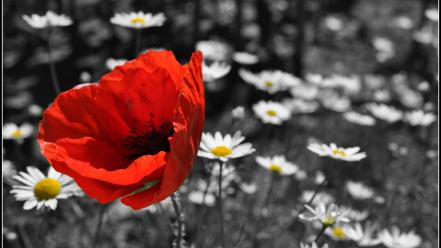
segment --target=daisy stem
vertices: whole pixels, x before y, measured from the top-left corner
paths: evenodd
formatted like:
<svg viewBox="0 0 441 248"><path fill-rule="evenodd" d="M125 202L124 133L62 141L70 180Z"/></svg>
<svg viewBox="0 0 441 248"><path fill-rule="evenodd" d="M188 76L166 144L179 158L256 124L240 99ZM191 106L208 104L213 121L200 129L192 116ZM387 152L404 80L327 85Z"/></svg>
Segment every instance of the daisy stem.
<svg viewBox="0 0 441 248"><path fill-rule="evenodd" d="M101 205L100 211L99 213L98 222L95 234L93 239L92 246L93 247L98 247L98 245L101 233L104 217L104 215L107 205Z"/></svg>
<svg viewBox="0 0 441 248"><path fill-rule="evenodd" d="M321 230L316 237L314 241L315 242L317 243L322 234L324 233L328 226L327 225L323 225L322 229Z"/></svg>
<svg viewBox="0 0 441 248"><path fill-rule="evenodd" d="M221 248L225 247L224 246L224 221L222 205L222 178L223 168L225 165L226 164L222 163L220 165L219 177L218 182L219 180L218 187L218 194L219 200L218 205L219 209L220 225L220 232Z"/></svg>
<svg viewBox="0 0 441 248"><path fill-rule="evenodd" d="M206 206L203 210L203 214L202 212L201 217L199 220L196 224L195 230L196 230L195 236L194 241L195 239L195 244L197 244L198 238L199 230L202 226L204 222L206 214L207 214L207 209ZM211 183L211 179L212 175L211 171L209 171L207 180L203 193L202 202L202 206L205 206L205 202L207 194L208 194L209 187Z"/></svg>
<svg viewBox="0 0 441 248"><path fill-rule="evenodd" d="M181 248L182 230L183 222L182 215L181 213L177 195L178 194L174 193L171 196L172 204L175 212L178 225L178 227L176 239L174 243L173 242L173 247Z"/></svg>
<svg viewBox="0 0 441 248"><path fill-rule="evenodd" d="M56 94L57 95L61 92L60 87L58 83L58 79L56 70L53 58L51 41L52 31L50 28L47 40L48 56L51 80Z"/></svg>
<svg viewBox="0 0 441 248"><path fill-rule="evenodd" d="M275 178L277 175L277 173L275 172L273 172L270 178L269 188L268 189L267 193L265 197L263 208L269 207L268 206L270 202L271 195L273 191L275 182L276 181Z"/></svg>

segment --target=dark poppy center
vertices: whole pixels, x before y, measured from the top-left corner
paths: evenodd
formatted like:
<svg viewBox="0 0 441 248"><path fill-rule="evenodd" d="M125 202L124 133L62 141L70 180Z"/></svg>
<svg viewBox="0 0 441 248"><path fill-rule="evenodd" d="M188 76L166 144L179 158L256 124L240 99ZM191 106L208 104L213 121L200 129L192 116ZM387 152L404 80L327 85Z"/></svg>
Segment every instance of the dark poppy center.
<svg viewBox="0 0 441 248"><path fill-rule="evenodd" d="M139 125L138 125L130 130L130 135L123 140L123 147L126 152L126 157L130 160L134 160L142 156L147 155L154 155L161 151L170 152L170 144L169 139L174 133L173 125L171 121L165 120L159 125L155 125L153 121Z"/></svg>

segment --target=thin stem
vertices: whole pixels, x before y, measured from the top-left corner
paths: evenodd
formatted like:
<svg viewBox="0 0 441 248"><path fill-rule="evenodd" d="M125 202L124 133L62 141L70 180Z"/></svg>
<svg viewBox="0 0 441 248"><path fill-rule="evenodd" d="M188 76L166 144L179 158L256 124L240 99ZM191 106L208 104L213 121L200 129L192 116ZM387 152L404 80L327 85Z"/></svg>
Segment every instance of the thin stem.
<svg viewBox="0 0 441 248"><path fill-rule="evenodd" d="M273 172L270 178L270 182L269 187L267 193L265 197L263 208L269 207L268 206L270 202L271 198L271 196L274 188L275 180L276 182L275 177L277 176L277 172Z"/></svg>
<svg viewBox="0 0 441 248"><path fill-rule="evenodd" d="M221 164L220 165L219 177L218 182L219 180L218 187L218 194L219 200L218 205L219 209L220 225L220 230L221 248L225 247L224 246L224 221L222 205L222 175L224 163L223 163Z"/></svg>
<svg viewBox="0 0 441 248"><path fill-rule="evenodd" d="M53 58L52 50L51 39L52 30L49 30L48 38L47 39L47 43L48 55L50 71L51 80L56 94L57 95L61 92L59 84L56 70Z"/></svg>
<svg viewBox="0 0 441 248"><path fill-rule="evenodd" d="M100 211L99 214L97 226L95 234L93 239L92 246L93 247L98 247L99 240L101 235L102 226L104 221L104 215L107 205L101 205Z"/></svg>
<svg viewBox="0 0 441 248"><path fill-rule="evenodd" d="M201 217L199 220L196 224L195 231L196 229L195 237L194 239L196 244L197 244L199 236L198 234L199 234L200 229L203 225L207 212L207 208L205 207L205 203L206 197L208 193L209 187L211 183L211 180L212 174L210 170L208 176L206 183L203 193L202 202L202 206L204 206L203 213L202 212Z"/></svg>
<svg viewBox="0 0 441 248"><path fill-rule="evenodd" d="M176 193L173 193L171 196L172 204L175 212L178 225L178 230L175 242L173 243L173 247L175 247L180 248L181 246L182 235L182 231L183 221L181 212Z"/></svg>
<svg viewBox="0 0 441 248"><path fill-rule="evenodd" d="M328 226L327 225L323 225L322 229L321 230L316 237L314 241L315 242L317 242L323 233L324 233Z"/></svg>
<svg viewBox="0 0 441 248"><path fill-rule="evenodd" d="M135 29L135 58L139 55L141 47L141 29Z"/></svg>

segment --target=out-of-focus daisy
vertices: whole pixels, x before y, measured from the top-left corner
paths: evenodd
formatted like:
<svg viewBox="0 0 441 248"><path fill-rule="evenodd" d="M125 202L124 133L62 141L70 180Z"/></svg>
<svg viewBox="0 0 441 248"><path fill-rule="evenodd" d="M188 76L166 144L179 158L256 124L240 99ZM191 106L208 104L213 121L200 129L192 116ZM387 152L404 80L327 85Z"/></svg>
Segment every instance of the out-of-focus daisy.
<svg viewBox="0 0 441 248"><path fill-rule="evenodd" d="M389 91L384 89L385 90L375 90L373 93L373 100L380 102L387 102L391 100L391 95Z"/></svg>
<svg viewBox="0 0 441 248"><path fill-rule="evenodd" d="M85 83L90 83L92 79L92 77L90 73L86 71L84 71L80 73L80 82Z"/></svg>
<svg viewBox="0 0 441 248"><path fill-rule="evenodd" d="M347 226L345 230L346 232L346 236L350 239L356 242L360 246L364 247L371 246L375 246L381 243L381 241L375 236L374 235L378 227L378 225L367 222L363 228L360 223L356 223L355 225L351 226Z"/></svg>
<svg viewBox="0 0 441 248"><path fill-rule="evenodd" d="M312 202L311 203L312 206L316 206L320 204L323 204L328 205L334 202L335 201L333 196L331 194L324 192L317 192ZM307 190L302 192L301 199L302 202L307 203L310 201L313 196L315 192L311 190Z"/></svg>
<svg viewBox="0 0 441 248"><path fill-rule="evenodd" d="M350 111L343 114L343 117L348 121L355 124L365 126L371 126L375 125L376 122L374 118L368 115L364 115L354 111Z"/></svg>
<svg viewBox="0 0 441 248"><path fill-rule="evenodd" d="M380 62L384 62L395 56L395 52L394 43L390 40L386 38L382 37L377 37L372 41L374 48L375 48L377 52L376 56L378 61Z"/></svg>
<svg viewBox="0 0 441 248"><path fill-rule="evenodd" d="M283 105L279 103L271 101L259 101L259 102L253 105L253 110L257 117L261 119L263 123L271 124L276 125L280 125L285 121L289 119L291 115L291 113L289 109Z"/></svg>
<svg viewBox="0 0 441 248"><path fill-rule="evenodd" d="M208 65L204 62L202 65L203 80L207 82L210 82L216 79L223 77L229 73L231 69L231 66L225 63L216 61Z"/></svg>
<svg viewBox="0 0 441 248"><path fill-rule="evenodd" d="M343 241L348 239L346 232L347 225L335 225L331 227L326 229L324 233L332 239L336 241Z"/></svg>
<svg viewBox="0 0 441 248"><path fill-rule="evenodd" d="M424 81L422 82L420 82L417 87L418 90L422 92L426 92L430 90L431 88L430 84L428 83L430 82Z"/></svg>
<svg viewBox="0 0 441 248"><path fill-rule="evenodd" d="M414 25L413 20L406 16L400 16L394 19L394 21L395 25L400 28L405 29L410 29L414 27Z"/></svg>
<svg viewBox="0 0 441 248"><path fill-rule="evenodd" d="M13 123L5 123L3 127L3 139L10 140L15 140L20 142L29 137L33 134L34 128L31 124L27 123L23 123L23 124L19 126Z"/></svg>
<svg viewBox="0 0 441 248"><path fill-rule="evenodd" d="M391 106L386 105L384 104L370 103L366 105L366 107L372 114L373 115L379 119L383 120L389 123L394 123L402 119L403 117L403 112Z"/></svg>
<svg viewBox="0 0 441 248"><path fill-rule="evenodd" d="M398 227L394 226L395 227L392 227L390 231L385 229L379 232L378 237L381 240L382 244L389 248L413 248L417 247L421 244L422 240L420 236L416 234L412 231L408 233L401 233Z"/></svg>
<svg viewBox="0 0 441 248"><path fill-rule="evenodd" d="M319 220L322 225L328 227L341 222L347 222L351 221L349 219L345 217L344 213L334 204L327 206L322 203L320 204L314 208L308 205L305 205L305 208L310 212L308 213L303 213L299 215L299 218L305 220L310 221Z"/></svg>
<svg viewBox="0 0 441 248"><path fill-rule="evenodd" d="M347 191L352 197L356 199L360 199L364 200L373 198L375 195L374 191L369 187L359 182L349 181L348 181L345 186L345 187Z"/></svg>
<svg viewBox="0 0 441 248"><path fill-rule="evenodd" d="M312 113L316 111L319 107L320 106L318 102L314 101L307 101L300 99L289 99L283 101L283 105L287 107L293 114L303 114Z"/></svg>
<svg viewBox="0 0 441 248"><path fill-rule="evenodd" d="M360 151L360 147L356 147L346 148L338 147L336 144L332 143L329 146L325 144L324 144L313 143L308 145L307 149L315 153L320 156L328 156L333 158L336 159L347 161L359 161L365 158L367 153L363 152L358 152Z"/></svg>
<svg viewBox="0 0 441 248"><path fill-rule="evenodd" d="M323 183L323 182L326 178L324 173L321 171L316 171L314 179L314 183L319 184Z"/></svg>
<svg viewBox="0 0 441 248"><path fill-rule="evenodd" d="M210 207L214 206L216 201L216 197L214 193L212 192L206 192L205 194L203 190L196 190L188 193L188 197L189 201L195 204L202 205L210 206Z"/></svg>
<svg viewBox="0 0 441 248"><path fill-rule="evenodd" d="M51 11L47 11L46 14L41 16L36 14L33 14L29 16L27 15L23 15L22 18L31 26L36 29L41 29L49 27L57 27L68 26L72 24L72 22L71 18L63 14L59 15Z"/></svg>
<svg viewBox="0 0 441 248"><path fill-rule="evenodd" d="M437 9L435 8L430 8L426 10L425 13L426 18L434 22L438 22L439 18L439 14Z"/></svg>
<svg viewBox="0 0 441 248"><path fill-rule="evenodd" d="M295 174L298 170L298 166L286 160L285 156L281 155L277 155L279 156L267 157L257 156L256 158L256 162L261 166L266 169L281 175L291 175Z"/></svg>
<svg viewBox="0 0 441 248"><path fill-rule="evenodd" d="M369 215L369 211L365 210L359 210L348 207L340 207L340 210L345 213L345 215L349 220L353 222L357 222L364 221Z"/></svg>
<svg viewBox="0 0 441 248"><path fill-rule="evenodd" d="M349 98L345 96L340 96L332 91L328 91L330 92L323 93L321 97L321 101L324 107L331 110L338 112L344 112L350 109L351 105L351 102Z"/></svg>
<svg viewBox="0 0 441 248"><path fill-rule="evenodd" d="M196 50L198 50L202 52L204 59L212 60L215 61L227 61L230 51L229 47L224 43L219 41L213 40L209 40L207 41L198 41L196 44Z"/></svg>
<svg viewBox="0 0 441 248"><path fill-rule="evenodd" d="M406 122L413 126L427 126L436 121L436 117L434 114L430 113L425 113L424 111L420 110L414 110L416 111L407 112L404 119Z"/></svg>
<svg viewBox="0 0 441 248"><path fill-rule="evenodd" d="M146 13L139 11L140 12L120 13L116 13L110 20L111 23L117 25L129 28L138 29L143 29L147 28L152 27L162 26L166 20L164 13L153 14L151 13Z"/></svg>
<svg viewBox="0 0 441 248"><path fill-rule="evenodd" d="M105 63L107 68L110 70L112 70L117 66L119 66L124 64L129 60L124 59L120 59L108 58Z"/></svg>
<svg viewBox="0 0 441 248"><path fill-rule="evenodd" d="M233 60L238 63L241 64L245 65L249 65L257 63L259 60L258 56L245 52L235 52L233 55Z"/></svg>
<svg viewBox="0 0 441 248"><path fill-rule="evenodd" d="M310 84L303 84L305 83L301 84L291 87L290 92L296 99L311 100L317 99L319 95L320 91L318 87L314 85Z"/></svg>
<svg viewBox="0 0 441 248"><path fill-rule="evenodd" d="M334 31L338 31L342 29L344 25L343 21L341 19L334 16L329 16L325 18L325 25L329 30Z"/></svg>
<svg viewBox="0 0 441 248"><path fill-rule="evenodd" d="M231 113L233 117L237 119L241 119L245 118L245 108L242 106L238 106L232 110Z"/></svg>
<svg viewBox="0 0 441 248"><path fill-rule="evenodd" d="M321 87L330 88L338 88L343 89L345 93L350 95L358 93L361 89L361 80L359 76L354 75L350 75L350 76L334 74L334 75L324 78L318 84L318 80L316 84Z"/></svg>
<svg viewBox="0 0 441 248"><path fill-rule="evenodd" d="M230 159L242 157L250 154L255 151L251 143L240 143L246 138L241 135L241 132L238 131L232 136L229 134L223 137L220 132L216 132L213 136L211 133L203 133L199 151L198 152L198 156L207 158L212 159L218 159L222 161L226 161Z"/></svg>
<svg viewBox="0 0 441 248"><path fill-rule="evenodd" d="M12 177L16 175L17 173L15 166L10 160L3 160L2 165L2 175L4 182L11 183L12 183Z"/></svg>
<svg viewBox="0 0 441 248"><path fill-rule="evenodd" d="M251 72L244 69L240 69L239 74L244 81L248 83L253 85L260 90L268 92L269 94L273 94L277 92L283 91L300 84L301 80L292 75L288 73L277 70L273 71L264 71L255 74Z"/></svg>
<svg viewBox="0 0 441 248"><path fill-rule="evenodd" d="M56 171L51 166L46 177L37 167L28 166L27 168L27 172L20 172L12 178L18 181L23 185L13 185L13 189L10 191L15 197L17 201L25 201L23 209L29 210L35 207L38 209L45 207L55 210L59 199L65 199L75 195L82 195L82 191L71 178Z"/></svg>
<svg viewBox="0 0 441 248"><path fill-rule="evenodd" d="M419 30L415 31L412 36L414 40L420 43L429 45L432 44L433 46L437 46L437 40L438 42L437 34L434 32L433 32L431 27L429 26L425 26Z"/></svg>
<svg viewBox="0 0 441 248"><path fill-rule="evenodd" d="M30 115L34 117L38 117L42 115L43 110L41 106L35 104L31 104L28 108L28 111Z"/></svg>
<svg viewBox="0 0 441 248"><path fill-rule="evenodd" d="M319 246L314 242L310 244L310 245L302 243L300 243L300 248L319 248ZM328 244L325 244L321 247L324 248L329 248Z"/></svg>

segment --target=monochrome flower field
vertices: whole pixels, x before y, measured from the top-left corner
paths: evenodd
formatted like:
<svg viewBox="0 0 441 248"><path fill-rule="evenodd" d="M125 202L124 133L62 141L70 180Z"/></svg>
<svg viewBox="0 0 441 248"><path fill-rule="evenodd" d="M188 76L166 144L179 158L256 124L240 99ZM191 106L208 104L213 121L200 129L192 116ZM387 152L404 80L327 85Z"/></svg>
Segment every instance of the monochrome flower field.
<svg viewBox="0 0 441 248"><path fill-rule="evenodd" d="M394 0L253 0L129 1L79 0L65 1L3 1L3 57L2 188L3 246L10 248L284 248L434 248L439 246L438 206L439 202L438 123L439 82L438 61L438 6L436 1Z"/></svg>

